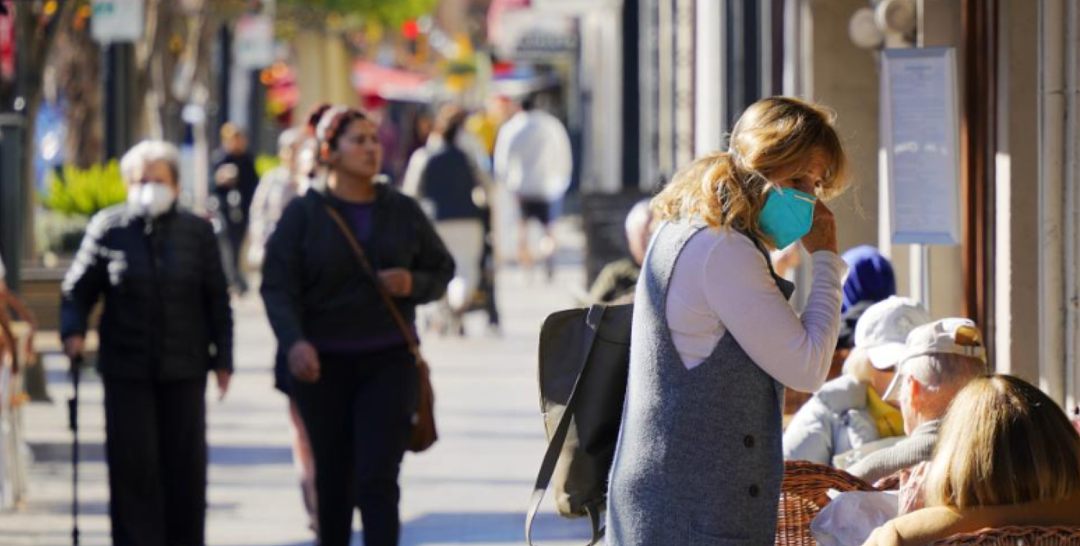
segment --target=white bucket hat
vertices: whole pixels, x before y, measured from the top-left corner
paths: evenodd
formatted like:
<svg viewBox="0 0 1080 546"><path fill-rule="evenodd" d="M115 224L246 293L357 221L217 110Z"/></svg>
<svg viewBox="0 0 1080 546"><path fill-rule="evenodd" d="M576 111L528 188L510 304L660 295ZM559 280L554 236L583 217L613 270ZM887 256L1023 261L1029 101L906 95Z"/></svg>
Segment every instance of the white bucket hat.
<svg viewBox="0 0 1080 546"><path fill-rule="evenodd" d="M856 324L854 342L856 348L866 348L872 365L878 370L886 370L894 367L906 353L906 341L910 332L917 327L931 322L931 316L920 303L910 298L896 296L892 296L867 308Z"/></svg>

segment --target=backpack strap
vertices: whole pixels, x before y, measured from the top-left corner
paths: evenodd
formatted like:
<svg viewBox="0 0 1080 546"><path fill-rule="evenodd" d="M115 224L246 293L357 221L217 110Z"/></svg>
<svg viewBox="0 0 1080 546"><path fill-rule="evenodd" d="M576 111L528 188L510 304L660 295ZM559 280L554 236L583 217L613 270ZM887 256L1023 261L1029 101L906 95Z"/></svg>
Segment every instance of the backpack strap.
<svg viewBox="0 0 1080 546"><path fill-rule="evenodd" d="M589 360L606 306L598 304L590 308L586 318L588 326L582 358L582 366L556 429L551 439L536 480L525 525L525 536L528 546L534 546L531 536L533 524L557 464L578 404L578 387L587 370ZM592 526L592 539L589 546L599 543L605 532L600 526L600 506L590 505L587 510Z"/></svg>

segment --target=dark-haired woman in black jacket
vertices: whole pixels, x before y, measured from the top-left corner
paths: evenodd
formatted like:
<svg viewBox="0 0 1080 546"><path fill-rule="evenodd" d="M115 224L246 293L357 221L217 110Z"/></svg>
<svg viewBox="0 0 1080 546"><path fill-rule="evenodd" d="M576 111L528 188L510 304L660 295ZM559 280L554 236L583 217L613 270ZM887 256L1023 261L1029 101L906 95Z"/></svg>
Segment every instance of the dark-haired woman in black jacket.
<svg viewBox="0 0 1080 546"><path fill-rule="evenodd" d="M416 305L439 299L453 275L454 262L418 205L389 185L374 182L381 168L382 152L376 125L357 110L336 107L324 113L316 130L320 161L326 172L326 191L311 191L288 206L267 246L261 291L272 326L288 361L293 393L310 437L315 459L319 530L321 546L346 546L349 542L354 508L360 508L366 546L397 545L400 533L398 476L411 425L410 421L416 401L418 374L405 337L384 305L374 282L361 269L343 233L325 208L328 204L346 220L401 314L412 324Z"/></svg>

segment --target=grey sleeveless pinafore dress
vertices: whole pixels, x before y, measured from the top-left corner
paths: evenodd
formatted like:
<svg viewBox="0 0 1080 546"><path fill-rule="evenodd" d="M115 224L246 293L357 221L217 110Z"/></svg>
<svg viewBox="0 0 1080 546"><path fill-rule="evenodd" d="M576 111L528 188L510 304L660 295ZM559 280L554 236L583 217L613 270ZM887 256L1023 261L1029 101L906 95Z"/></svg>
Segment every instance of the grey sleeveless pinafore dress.
<svg viewBox="0 0 1080 546"><path fill-rule="evenodd" d="M672 341L666 318L666 298L675 263L689 239L705 226L682 222L663 224L657 234L645 262L636 293L627 394L616 454L610 475L606 539L611 546L732 546L773 544L782 474L782 406L784 387L755 364L729 332L724 335L711 354L697 368L686 369ZM772 273L779 290L789 299L795 286Z"/></svg>

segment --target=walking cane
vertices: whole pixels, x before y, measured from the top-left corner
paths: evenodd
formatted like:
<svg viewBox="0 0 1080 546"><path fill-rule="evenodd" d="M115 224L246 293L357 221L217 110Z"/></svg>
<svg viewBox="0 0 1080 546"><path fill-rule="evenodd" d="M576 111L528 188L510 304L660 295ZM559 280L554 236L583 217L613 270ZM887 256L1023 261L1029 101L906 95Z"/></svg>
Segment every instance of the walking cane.
<svg viewBox="0 0 1080 546"><path fill-rule="evenodd" d="M78 427L78 400L80 373L83 357L79 355L71 358L71 373L73 389L73 396L68 400L69 418L69 427L73 434L72 451L72 463L73 467L72 482L72 511L73 521L72 538L74 546L79 546L78 509L78 476L79 454Z"/></svg>

